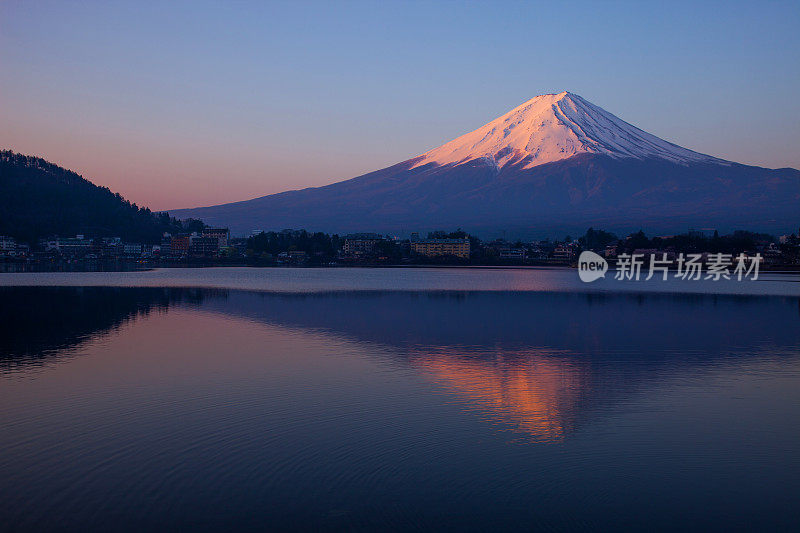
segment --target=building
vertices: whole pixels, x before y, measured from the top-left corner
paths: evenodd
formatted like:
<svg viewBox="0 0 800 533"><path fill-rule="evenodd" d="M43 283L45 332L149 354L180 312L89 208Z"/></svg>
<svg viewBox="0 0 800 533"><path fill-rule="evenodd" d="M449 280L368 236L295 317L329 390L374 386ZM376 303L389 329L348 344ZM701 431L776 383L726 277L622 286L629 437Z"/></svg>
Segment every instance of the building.
<svg viewBox="0 0 800 533"><path fill-rule="evenodd" d="M0 251L8 252L16 250L16 242L14 238L9 236L0 236Z"/></svg>
<svg viewBox="0 0 800 533"><path fill-rule="evenodd" d="M105 237L100 239L95 239L92 249L92 253L101 256L119 256L123 254L124 247L120 237Z"/></svg>
<svg viewBox="0 0 800 533"><path fill-rule="evenodd" d="M30 247L28 244L20 244L18 243L16 247L15 255L18 257L24 257L29 256L31 252Z"/></svg>
<svg viewBox="0 0 800 533"><path fill-rule="evenodd" d="M780 264L782 257L781 251L776 247L774 243L770 243L761 253L763 258L763 264Z"/></svg>
<svg viewBox="0 0 800 533"><path fill-rule="evenodd" d="M214 236L209 236L193 235L190 237L189 254L196 256L207 256L216 255L219 251L219 239Z"/></svg>
<svg viewBox="0 0 800 533"><path fill-rule="evenodd" d="M17 245L15 239L9 236L0 236L0 257L15 257L17 254Z"/></svg>
<svg viewBox="0 0 800 533"><path fill-rule="evenodd" d="M128 256L134 256L136 257L141 256L143 248L142 244L136 243L124 243L122 246L122 251L123 255Z"/></svg>
<svg viewBox="0 0 800 533"><path fill-rule="evenodd" d="M304 263L308 260L308 256L305 251L297 250L291 250L293 251L281 252L277 255L278 262L282 263L295 264L300 264Z"/></svg>
<svg viewBox="0 0 800 533"><path fill-rule="evenodd" d="M445 256L453 256L463 258L469 258L470 254L470 243L469 239L425 239L427 240L411 241L411 249L414 253L428 257Z"/></svg>
<svg viewBox="0 0 800 533"><path fill-rule="evenodd" d="M570 262L574 259L575 252L573 247L569 245L558 245L554 250L553 254L555 259L559 261L566 262Z"/></svg>
<svg viewBox="0 0 800 533"><path fill-rule="evenodd" d="M191 237L188 235L175 235L170 238L169 243L169 249L170 255L175 256L180 256L188 254L190 246L191 241Z"/></svg>
<svg viewBox="0 0 800 533"><path fill-rule="evenodd" d="M228 242L230 237L230 232L228 228L206 228L202 233L202 237L210 237L218 239L218 248L223 248L228 246Z"/></svg>
<svg viewBox="0 0 800 533"><path fill-rule="evenodd" d="M524 261L526 258L526 250L523 248L504 248L499 250L499 259L511 260Z"/></svg>
<svg viewBox="0 0 800 533"><path fill-rule="evenodd" d="M165 232L162 237L160 245L160 255L165 256L171 255L171 249L170 251L171 243L171 234Z"/></svg>
<svg viewBox="0 0 800 533"><path fill-rule="evenodd" d="M84 238L84 235L78 235L73 238L62 238L58 237L50 239L44 239L39 241L40 247L49 252L57 252L66 255L83 255L91 251L92 245L92 240Z"/></svg>
<svg viewBox="0 0 800 533"><path fill-rule="evenodd" d="M344 255L357 257L358 256L368 255L374 252L376 244L382 240L383 240L382 236L375 234L353 234L345 236L343 248Z"/></svg>
<svg viewBox="0 0 800 533"><path fill-rule="evenodd" d="M526 259L537 260L547 260L549 256L549 251L546 249L538 247L531 248L526 254Z"/></svg>

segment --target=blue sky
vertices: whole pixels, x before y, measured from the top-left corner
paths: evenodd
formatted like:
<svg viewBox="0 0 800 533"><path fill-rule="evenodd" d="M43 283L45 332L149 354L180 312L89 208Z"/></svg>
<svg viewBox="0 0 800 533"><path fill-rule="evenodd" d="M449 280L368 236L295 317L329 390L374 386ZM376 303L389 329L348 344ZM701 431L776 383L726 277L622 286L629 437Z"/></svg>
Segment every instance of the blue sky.
<svg viewBox="0 0 800 533"><path fill-rule="evenodd" d="M800 166L800 2L394 2L6 2L0 3L0 146L44 157L155 209L215 204L345 179L407 159L478 127L537 94L570 90L649 132L692 149L731 160L772 167Z"/></svg>

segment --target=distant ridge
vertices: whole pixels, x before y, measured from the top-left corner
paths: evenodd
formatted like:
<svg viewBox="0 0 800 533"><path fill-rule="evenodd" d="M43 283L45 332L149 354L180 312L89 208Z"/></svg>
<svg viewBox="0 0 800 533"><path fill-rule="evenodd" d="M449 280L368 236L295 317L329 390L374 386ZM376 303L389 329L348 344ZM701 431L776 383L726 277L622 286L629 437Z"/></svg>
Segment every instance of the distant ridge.
<svg viewBox="0 0 800 533"><path fill-rule="evenodd" d="M474 131L416 157L381 170L328 186L281 193L246 201L210 207L170 211L173 215L198 217L211 224L229 226L240 235L258 229L304 228L327 231L384 231L391 232L460 227L480 234L504 230L519 234L545 234L596 227L619 230L644 228L651 231L674 231L694 227L742 228L777 231L797 228L800 217L800 171L792 169L773 170L734 163L689 150L642 131L572 92L537 96Z"/></svg>

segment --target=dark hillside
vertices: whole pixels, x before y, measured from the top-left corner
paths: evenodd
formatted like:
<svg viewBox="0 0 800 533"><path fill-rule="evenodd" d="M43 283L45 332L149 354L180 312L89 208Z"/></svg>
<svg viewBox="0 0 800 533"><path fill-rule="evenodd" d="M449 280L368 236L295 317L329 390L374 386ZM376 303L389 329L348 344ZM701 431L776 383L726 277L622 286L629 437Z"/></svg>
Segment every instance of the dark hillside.
<svg viewBox="0 0 800 533"><path fill-rule="evenodd" d="M8 151L0 151L0 235L9 235L27 243L49 235L72 236L83 233L88 237L104 237L117 236L131 242L156 243L163 232L179 232L194 229L200 224L196 221L183 223L165 213L154 213L126 200L119 194L93 184L76 173L37 157L28 156Z"/></svg>

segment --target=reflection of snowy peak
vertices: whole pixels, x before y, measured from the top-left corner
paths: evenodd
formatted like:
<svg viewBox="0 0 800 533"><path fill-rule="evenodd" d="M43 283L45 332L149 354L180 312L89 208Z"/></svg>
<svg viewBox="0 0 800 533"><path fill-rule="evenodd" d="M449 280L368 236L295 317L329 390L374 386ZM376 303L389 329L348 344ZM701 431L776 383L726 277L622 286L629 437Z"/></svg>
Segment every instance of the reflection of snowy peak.
<svg viewBox="0 0 800 533"><path fill-rule="evenodd" d="M423 154L414 166L432 163L440 165L455 164L481 158L500 168L511 162L525 169L586 153L607 155L616 158L658 158L681 164L696 162L711 162L722 163L722 161L672 144L637 128L572 93L564 92L558 94L539 95L480 128Z"/></svg>

